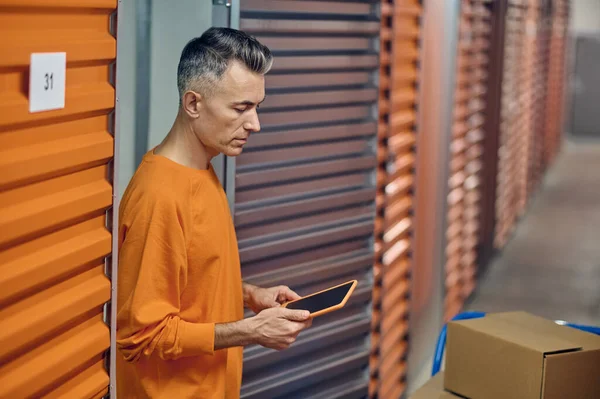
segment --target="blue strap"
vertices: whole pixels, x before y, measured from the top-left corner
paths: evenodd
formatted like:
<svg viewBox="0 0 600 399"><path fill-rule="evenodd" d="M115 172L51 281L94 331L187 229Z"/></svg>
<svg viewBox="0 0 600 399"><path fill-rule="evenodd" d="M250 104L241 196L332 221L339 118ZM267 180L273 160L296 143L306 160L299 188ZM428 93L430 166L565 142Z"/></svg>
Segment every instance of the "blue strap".
<svg viewBox="0 0 600 399"><path fill-rule="evenodd" d="M447 333L447 325L445 324L442 328L441 332L438 338L433 359L432 372L432 376L434 376L440 371L445 348L446 339ZM452 320L453 321L471 319L481 318L485 316L485 312L470 311L472 312L465 312L457 314Z"/></svg>
<svg viewBox="0 0 600 399"><path fill-rule="evenodd" d="M572 323L565 323L564 325L569 327L578 329L587 332L592 333L598 335L600 335L600 327L590 326Z"/></svg>

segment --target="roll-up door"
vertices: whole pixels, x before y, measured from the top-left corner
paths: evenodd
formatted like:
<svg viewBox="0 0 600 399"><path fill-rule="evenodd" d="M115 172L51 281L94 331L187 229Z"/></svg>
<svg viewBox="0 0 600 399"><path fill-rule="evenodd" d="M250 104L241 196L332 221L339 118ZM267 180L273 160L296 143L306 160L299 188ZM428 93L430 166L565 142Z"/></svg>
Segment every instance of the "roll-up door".
<svg viewBox="0 0 600 399"><path fill-rule="evenodd" d="M551 7L550 38L549 61L549 70L547 78L548 96L547 94L546 124L544 140L544 144L543 164L546 166L551 163L559 150L562 140L562 134L564 126L566 73L566 66L569 14L570 4L568 0L551 0Z"/></svg>
<svg viewBox="0 0 600 399"><path fill-rule="evenodd" d="M544 0L508 1L505 37L505 65L503 79L499 158L498 164L495 245L499 249L505 245L518 219L525 211L529 200L542 180L548 162L557 151L563 126L563 116L565 61L564 48L554 37L564 37L568 15L568 4L557 13L556 8L558 3Z"/></svg>
<svg viewBox="0 0 600 399"><path fill-rule="evenodd" d="M541 71L536 70L537 64L536 60L537 28L539 13L539 0L530 0L525 12L524 19L525 27L523 41L522 67L520 72L524 77L522 84L524 89L522 93L523 97L521 101L522 107L521 133L518 140L518 187L517 216L522 215L525 210L527 203L530 181L531 162L535 146L535 134L534 118L536 114L537 104L533 102L534 96L541 90L538 90L538 80L543 83L544 79L544 75L540 74Z"/></svg>
<svg viewBox="0 0 600 399"><path fill-rule="evenodd" d="M515 225L519 213L520 191L521 184L519 179L522 175L522 152L520 148L523 138L528 136L524 124L526 116L525 104L527 93L527 75L523 73L525 64L525 42L527 3L523 1L512 1L508 2L505 25L504 69L502 87L500 134L498 154L498 166L496 216L495 246L500 249L504 246Z"/></svg>
<svg viewBox="0 0 600 399"><path fill-rule="evenodd" d="M546 107L548 96L547 86L549 57L548 48L548 34L551 21L548 12L549 2L544 0L530 0L526 9L525 19L524 62L522 73L526 76L524 85L525 93L524 107L525 117L524 124L527 141L522 143L528 149L521 152L521 166L522 170L520 175L519 204L518 210L520 214L524 213L529 201L540 183L543 176L543 152L545 139Z"/></svg>
<svg viewBox="0 0 600 399"><path fill-rule="evenodd" d="M480 238L481 189L482 157L484 153L486 96L488 90L490 37L491 33L491 13L486 0L462 0L461 5L459 32L453 132L450 150L450 168L447 223L446 278L445 320L453 317L462 307L465 300L474 291L477 268L477 251Z"/></svg>
<svg viewBox="0 0 600 399"><path fill-rule="evenodd" d="M378 47L380 25L373 1L344 1L242 0L239 27L270 47L275 57L273 68L266 78L267 97L260 109L261 131L251 137L243 154L236 159L234 213L244 280L263 286L287 284L303 295L352 278L360 280L357 289L344 309L314 320L313 327L302 334L292 348L279 352L256 346L247 348L245 355L242 398L351 398L367 396L370 335L376 171L377 104L378 91L376 82L379 62Z"/></svg>
<svg viewBox="0 0 600 399"><path fill-rule="evenodd" d="M490 24L492 29L490 37L488 86L486 96L486 114L483 162L481 178L481 191L482 195L481 206L478 258L478 274L484 273L495 251L494 242L496 223L496 211L499 144L501 113L501 96L504 65L505 29L507 1L494 1L487 4L491 14Z"/></svg>
<svg viewBox="0 0 600 399"><path fill-rule="evenodd" d="M111 235L107 213L112 204L113 113L115 98L112 81L117 43L110 30L114 25L117 0L0 0L0 29L3 39L0 49L0 388L1 398L47 397L100 398L108 392L109 377L104 365L111 334L104 321L105 304L110 298L110 281L105 275L105 261L111 252ZM66 105L64 109L29 114L28 98L30 54L66 51Z"/></svg>
<svg viewBox="0 0 600 399"><path fill-rule="evenodd" d="M527 74L530 80L529 107L531 111L530 127L531 135L529 157L529 170L527 178L527 198L531 197L540 183L543 175L543 154L545 130L547 87L546 81L548 74L548 20L545 16L547 7L547 1L539 1L528 9L526 26L527 40L527 52L533 56L532 62L528 67Z"/></svg>
<svg viewBox="0 0 600 399"><path fill-rule="evenodd" d="M416 129L417 86L421 6L419 0L384 0L381 4L381 20L379 92L378 158L377 191L377 216L375 229L376 253L374 274L375 280L373 295L373 320L370 397L387 398L399 398L405 387L409 299L409 288L411 241L413 226L413 196Z"/></svg>

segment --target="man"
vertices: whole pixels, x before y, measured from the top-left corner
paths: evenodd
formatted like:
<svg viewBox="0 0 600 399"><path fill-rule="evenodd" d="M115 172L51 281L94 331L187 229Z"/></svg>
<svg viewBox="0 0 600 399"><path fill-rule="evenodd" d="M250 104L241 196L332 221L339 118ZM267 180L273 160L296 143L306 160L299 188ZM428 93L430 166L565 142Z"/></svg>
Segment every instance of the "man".
<svg viewBox="0 0 600 399"><path fill-rule="evenodd" d="M225 194L210 164L210 160L220 152L228 156L239 156L250 134L260 130L257 109L265 97L264 76L272 65L272 56L268 48L243 32L224 28L211 28L200 37L189 42L183 50L178 68L179 110L172 128L162 143L146 154L125 193L120 208L117 344L121 354L117 360L117 398L237 398L240 393L243 345L256 344L279 350L287 348L301 331L311 325L308 312L283 308L279 304L298 298L297 294L283 286L263 289L242 282L236 237ZM243 306L251 308L258 315L243 320Z"/></svg>

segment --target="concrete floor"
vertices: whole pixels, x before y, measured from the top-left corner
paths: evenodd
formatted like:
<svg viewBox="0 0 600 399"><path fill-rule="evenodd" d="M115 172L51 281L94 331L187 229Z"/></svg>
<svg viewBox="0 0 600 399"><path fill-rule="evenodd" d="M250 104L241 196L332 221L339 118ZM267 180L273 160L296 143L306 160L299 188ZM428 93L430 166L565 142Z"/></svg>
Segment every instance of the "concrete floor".
<svg viewBox="0 0 600 399"><path fill-rule="evenodd" d="M477 288L464 310L476 310L489 312L523 310L551 319L600 326L600 141L577 142L566 142L558 158L547 174L543 184L529 205L525 216L519 221L516 231L507 245L492 261L484 275L480 277ZM409 394L426 382L430 378L431 360L409 385Z"/></svg>
<svg viewBox="0 0 600 399"><path fill-rule="evenodd" d="M492 262L479 282L477 290L467 306L468 310L495 311L524 310L548 318L594 325L600 325L600 143L594 142L580 143L566 142L561 154L547 175L542 188L538 191L510 241L505 248Z"/></svg>

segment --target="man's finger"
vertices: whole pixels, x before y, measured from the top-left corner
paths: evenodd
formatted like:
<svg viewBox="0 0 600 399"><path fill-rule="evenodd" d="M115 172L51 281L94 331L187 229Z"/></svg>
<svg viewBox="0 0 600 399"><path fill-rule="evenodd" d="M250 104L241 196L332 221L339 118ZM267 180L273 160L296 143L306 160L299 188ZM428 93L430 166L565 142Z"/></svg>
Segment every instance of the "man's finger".
<svg viewBox="0 0 600 399"><path fill-rule="evenodd" d="M282 314L284 318L285 318L292 321L297 321L301 322L306 320L309 318L310 314L308 311L304 310L293 310L285 308L282 308L283 312Z"/></svg>
<svg viewBox="0 0 600 399"><path fill-rule="evenodd" d="M279 307L281 304L277 301L272 299L268 299L265 304L269 307Z"/></svg>
<svg viewBox="0 0 600 399"><path fill-rule="evenodd" d="M280 288L280 293L279 298L283 301L290 301L300 299L301 297L295 292L288 287L284 286Z"/></svg>
<svg viewBox="0 0 600 399"><path fill-rule="evenodd" d="M305 321L301 322L303 326L302 329L306 329L311 327L312 325L312 318L310 318Z"/></svg>

